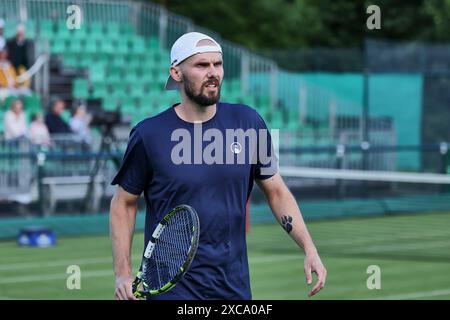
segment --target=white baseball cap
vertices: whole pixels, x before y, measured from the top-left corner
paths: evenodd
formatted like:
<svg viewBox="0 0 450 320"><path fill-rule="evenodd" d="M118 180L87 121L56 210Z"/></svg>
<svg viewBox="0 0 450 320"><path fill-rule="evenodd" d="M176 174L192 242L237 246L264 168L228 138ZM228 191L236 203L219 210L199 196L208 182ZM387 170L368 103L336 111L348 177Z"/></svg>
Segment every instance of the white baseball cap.
<svg viewBox="0 0 450 320"><path fill-rule="evenodd" d="M176 66L188 58L196 54L210 52L218 52L222 53L222 48L215 40L208 36L204 34L196 32L191 32L183 35L176 40L173 45L171 49L171 62L170 66ZM178 83L169 75L165 85L165 90L171 90L178 89ZM217 45L203 46L197 46L201 40L210 40Z"/></svg>

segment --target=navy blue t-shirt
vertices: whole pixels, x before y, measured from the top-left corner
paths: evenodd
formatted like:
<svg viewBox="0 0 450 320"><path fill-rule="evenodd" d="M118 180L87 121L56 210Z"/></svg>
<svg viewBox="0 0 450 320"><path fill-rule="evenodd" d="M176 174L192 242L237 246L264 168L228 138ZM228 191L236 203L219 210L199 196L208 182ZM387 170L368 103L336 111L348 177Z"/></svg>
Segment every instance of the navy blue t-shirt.
<svg viewBox="0 0 450 320"><path fill-rule="evenodd" d="M154 229L163 216L176 206L182 204L188 204L198 212L200 223L200 233L199 246L195 257L188 271L179 283L168 292L152 297L156 299L251 299L245 230L246 224L246 204L252 190L254 179L266 179L277 173L272 170L265 172L263 168L273 167L276 159L269 163L260 159L259 147L251 151L238 139L226 139L231 130L241 129L248 132L252 130L267 129L265 122L254 109L244 105L223 103L217 103L216 114L209 120L202 123L200 132L199 125L184 121L176 114L174 106L155 116L143 120L132 129L122 164L112 184L118 184L129 193L140 195L143 191L146 203L145 244L148 242ZM266 134L267 139L260 139L267 147L267 155L273 154L270 134ZM238 156L245 152L245 161L239 161ZM204 155L214 156L214 161ZM214 152L212 142L217 143ZM182 146L191 146L183 149Z"/></svg>

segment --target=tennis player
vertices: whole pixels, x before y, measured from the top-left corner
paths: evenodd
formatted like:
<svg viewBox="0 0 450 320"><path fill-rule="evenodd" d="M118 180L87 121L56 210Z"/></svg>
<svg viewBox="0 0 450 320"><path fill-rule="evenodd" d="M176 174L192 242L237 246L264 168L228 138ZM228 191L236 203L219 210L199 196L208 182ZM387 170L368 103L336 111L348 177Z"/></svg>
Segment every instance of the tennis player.
<svg viewBox="0 0 450 320"><path fill-rule="evenodd" d="M119 186L111 202L110 223L116 281L115 299L135 299L132 293L133 276L130 258L138 199L143 192L146 204L145 243L148 242L157 223L164 215L177 205L188 204L197 210L200 221L200 237L198 250L189 270L178 284L167 292L152 297L152 299L252 299L250 284L245 232L246 224L246 205L255 181L264 193L276 219L305 253L304 271L308 285L313 283L312 272L318 276L308 295L313 296L325 286L326 272L315 246L308 232L296 201L277 171L278 166L270 134L264 139L258 135L258 150L266 147L268 158L263 160L260 152L256 152L257 158L246 156L244 161L236 161L230 164L228 160L238 158L246 147L235 140L227 141L227 130L242 131L255 130L261 132L266 132L266 124L259 114L249 106L220 102L220 88L224 76L222 48L213 38L200 33L192 32L183 35L174 43L171 52L170 76L165 86L166 90L179 89L182 101L155 116L143 120L132 129L122 164L111 184ZM204 158L213 140L215 144L214 161Z"/></svg>

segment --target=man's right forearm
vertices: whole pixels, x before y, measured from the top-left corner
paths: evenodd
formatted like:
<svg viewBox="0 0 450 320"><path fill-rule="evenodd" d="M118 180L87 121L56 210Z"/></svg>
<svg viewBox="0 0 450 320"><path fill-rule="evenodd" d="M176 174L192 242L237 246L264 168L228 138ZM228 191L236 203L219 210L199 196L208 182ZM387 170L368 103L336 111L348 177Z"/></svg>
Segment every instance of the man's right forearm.
<svg viewBox="0 0 450 320"><path fill-rule="evenodd" d="M114 196L111 202L110 215L110 231L112 242L115 277L131 276L132 271L131 266L131 252L132 242L135 225L137 208L136 204L132 205L120 200L117 196Z"/></svg>

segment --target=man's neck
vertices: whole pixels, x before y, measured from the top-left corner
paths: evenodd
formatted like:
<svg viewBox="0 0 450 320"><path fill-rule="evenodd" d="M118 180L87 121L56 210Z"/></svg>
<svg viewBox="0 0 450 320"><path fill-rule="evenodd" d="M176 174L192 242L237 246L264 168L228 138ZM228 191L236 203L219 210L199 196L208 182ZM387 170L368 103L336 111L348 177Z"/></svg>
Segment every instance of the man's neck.
<svg viewBox="0 0 450 320"><path fill-rule="evenodd" d="M175 107L175 111L179 117L183 120L187 122L196 123L201 122L205 122L213 118L215 114L217 109L217 105L215 104L206 107L200 106L188 99L183 99L181 103Z"/></svg>

